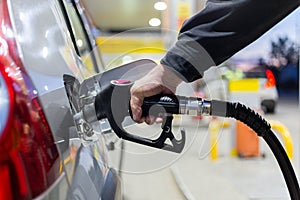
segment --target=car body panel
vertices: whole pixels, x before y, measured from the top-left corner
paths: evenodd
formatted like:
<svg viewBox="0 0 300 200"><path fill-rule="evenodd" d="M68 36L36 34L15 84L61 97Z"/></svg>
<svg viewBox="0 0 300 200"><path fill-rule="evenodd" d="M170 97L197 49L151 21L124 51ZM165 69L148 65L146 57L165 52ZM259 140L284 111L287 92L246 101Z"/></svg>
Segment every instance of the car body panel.
<svg viewBox="0 0 300 200"><path fill-rule="evenodd" d="M68 20L63 12L63 4L62 0L8 0L9 12L18 49L19 56L26 71L30 78L34 86L33 93L38 95L39 100L59 151L60 162L59 177L46 191L37 196L37 199L100 199L102 195L109 195L102 191L104 187L109 188L110 196L117 200L121 198L120 182L117 172L111 168L108 156L108 152L103 134L98 130L92 140L86 141L81 139L76 130L68 99L65 92L63 77L64 74L70 74L82 81L86 74L87 68L82 63L82 58L76 54L75 45L72 40L70 30L67 25ZM88 71L96 74L92 69ZM83 192L77 189L84 188Z"/></svg>

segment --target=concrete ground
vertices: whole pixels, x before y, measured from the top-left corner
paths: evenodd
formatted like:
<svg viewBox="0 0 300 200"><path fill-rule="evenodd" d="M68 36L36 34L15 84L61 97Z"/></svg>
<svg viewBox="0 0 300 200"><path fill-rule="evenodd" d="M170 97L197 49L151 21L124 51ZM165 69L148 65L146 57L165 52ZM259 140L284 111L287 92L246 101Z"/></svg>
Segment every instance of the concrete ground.
<svg viewBox="0 0 300 200"><path fill-rule="evenodd" d="M268 200L289 199L289 195L282 175L275 159L264 141L260 140L260 152L266 155L262 157L243 159L229 155L232 146L234 137L232 127L222 129L218 136L218 159L213 160L209 157L211 148L207 123L190 117L180 118L176 117L174 121L174 132L179 139L180 135L179 127L185 127L187 137L184 152L180 154L171 153L141 146L126 142L122 175L124 199L129 200L149 200L164 199L168 200L197 199L232 200L261 199ZM297 173L299 172L299 114L298 103L295 101L280 101L276 113L272 115L266 115L265 119L276 119L283 123L290 131L294 143L293 150L294 155L292 162ZM151 136L155 137L160 131L160 127L156 125L149 127L145 125L133 126L128 129L132 132L137 132L143 135Z"/></svg>

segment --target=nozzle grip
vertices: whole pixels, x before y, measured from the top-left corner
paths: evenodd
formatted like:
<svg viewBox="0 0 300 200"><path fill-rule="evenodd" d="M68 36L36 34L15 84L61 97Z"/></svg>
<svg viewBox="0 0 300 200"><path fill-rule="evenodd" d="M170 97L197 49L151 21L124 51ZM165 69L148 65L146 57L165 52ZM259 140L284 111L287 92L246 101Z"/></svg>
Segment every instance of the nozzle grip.
<svg viewBox="0 0 300 200"><path fill-rule="evenodd" d="M120 85L110 84L107 88L103 89L95 98L95 108L98 120L103 118L107 118L112 128L118 137L122 138L126 140L145 145L165 150L179 153L183 150L185 142L185 133L183 130L181 133L181 139L179 140L176 139L171 131L171 125L173 117L169 115L164 115L166 121L163 126L163 130L161 134L158 138L154 139L145 138L128 132L123 128L122 123L126 116L131 116L129 103L130 97L130 85ZM148 114L158 116L165 114L173 114L178 113L179 105L177 99L175 95L155 95L157 96L146 98L144 106L144 114ZM170 145L165 142L169 138L173 145Z"/></svg>
<svg viewBox="0 0 300 200"><path fill-rule="evenodd" d="M154 96L148 97L145 98L142 107L141 105L142 111L142 116L146 116L151 115L151 116L160 117L165 114L179 114L179 102L177 96L173 94L159 94Z"/></svg>

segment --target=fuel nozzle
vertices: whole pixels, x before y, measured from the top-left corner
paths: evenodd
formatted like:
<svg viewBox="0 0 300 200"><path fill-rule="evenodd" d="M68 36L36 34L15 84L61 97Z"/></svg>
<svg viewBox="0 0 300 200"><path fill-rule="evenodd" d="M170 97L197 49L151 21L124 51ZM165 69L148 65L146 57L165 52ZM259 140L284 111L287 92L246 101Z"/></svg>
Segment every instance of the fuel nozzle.
<svg viewBox="0 0 300 200"><path fill-rule="evenodd" d="M105 86L98 90L91 90L96 93L90 96L80 95L81 85L74 77L66 75L65 74L64 79L67 95L71 106L74 119L79 134L82 135L84 139L89 137L93 134L93 130L90 124L102 119L107 119L111 127L117 136L126 140L145 145L170 151L179 153L183 150L185 143L185 130L181 129L181 138L177 140L172 132L172 126L173 114L198 115L210 115L210 102L200 98L179 96L172 94L160 94L150 97L145 98L142 107L142 115L146 116L150 115L163 118L162 131L159 137L155 139L146 138L127 132L122 123L123 123L126 117L132 117L130 106L130 89L133 83L128 80L112 80ZM166 143L167 138L171 141L171 145Z"/></svg>
<svg viewBox="0 0 300 200"><path fill-rule="evenodd" d="M142 107L142 116L147 116L149 115L162 118L163 119L161 136L153 140L148 138L144 138L134 134L129 133L123 128L122 123L126 117L132 116L130 105L130 89L133 83L128 80L112 80L109 85L98 93L95 98L95 108L97 119L100 120L107 117L111 127L120 138L145 145L175 152L180 152L183 150L185 142L185 130L181 129L181 139L176 139L172 131L172 126L173 114L196 115L209 115L211 111L211 106L210 101L207 101L200 98L179 96L172 94L160 94L153 96L144 98L144 101ZM172 145L165 143L166 139L170 139Z"/></svg>
<svg viewBox="0 0 300 200"><path fill-rule="evenodd" d="M146 98L142 107L144 116L151 115L163 118L162 131L159 137L155 139L151 139L143 137L127 132L122 123L126 117L132 116L130 106L130 89L132 85L132 81L122 80L114 80L105 88L98 93L95 98L95 110L98 121L99 120L107 118L112 128L118 137L137 143L157 148L179 153L183 150L185 143L185 132L183 128L181 131L181 138L177 140L172 132L172 126L173 114L179 114L179 102L177 96L173 95L157 95L152 97ZM172 144L165 143L168 138Z"/></svg>

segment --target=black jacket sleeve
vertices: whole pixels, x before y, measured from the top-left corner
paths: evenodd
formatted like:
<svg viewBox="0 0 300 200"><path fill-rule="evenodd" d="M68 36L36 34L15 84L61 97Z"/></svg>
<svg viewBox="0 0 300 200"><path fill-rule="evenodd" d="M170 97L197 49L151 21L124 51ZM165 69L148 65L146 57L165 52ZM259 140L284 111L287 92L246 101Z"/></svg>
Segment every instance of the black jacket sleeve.
<svg viewBox="0 0 300 200"><path fill-rule="evenodd" d="M218 65L255 40L264 33L286 16L294 10L300 5L300 0L208 0L206 6L203 10L186 21L181 28L177 41L173 47L169 50L161 61L162 64L174 70L186 81L190 82L202 77L203 74L209 67Z"/></svg>

